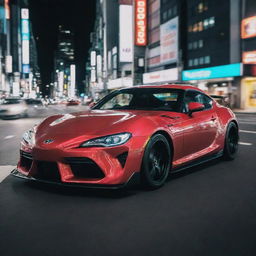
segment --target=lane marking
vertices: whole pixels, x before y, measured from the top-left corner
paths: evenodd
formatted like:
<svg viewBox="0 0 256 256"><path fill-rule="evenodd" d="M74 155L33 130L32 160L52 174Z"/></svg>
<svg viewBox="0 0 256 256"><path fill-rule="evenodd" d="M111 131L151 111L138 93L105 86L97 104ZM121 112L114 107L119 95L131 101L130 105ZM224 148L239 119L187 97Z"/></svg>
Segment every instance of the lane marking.
<svg viewBox="0 0 256 256"><path fill-rule="evenodd" d="M243 130L239 130L240 132L245 133L249 133L256 134L256 131Z"/></svg>
<svg viewBox="0 0 256 256"><path fill-rule="evenodd" d="M15 168L15 166L7 165L1 166L0 164L0 184L8 175L9 177L10 172Z"/></svg>
<svg viewBox="0 0 256 256"><path fill-rule="evenodd" d="M256 119L252 118L248 119L238 118L238 121L244 121L251 122L255 122L256 120Z"/></svg>
<svg viewBox="0 0 256 256"><path fill-rule="evenodd" d="M240 142L239 141L239 145L243 145L250 146L252 145L252 143Z"/></svg>
<svg viewBox="0 0 256 256"><path fill-rule="evenodd" d="M4 139L5 140L10 139L16 136L14 135L7 135L9 136L5 136Z"/></svg>
<svg viewBox="0 0 256 256"><path fill-rule="evenodd" d="M256 123L252 121L253 122L240 122L240 121L237 123L242 124L250 124L254 125Z"/></svg>

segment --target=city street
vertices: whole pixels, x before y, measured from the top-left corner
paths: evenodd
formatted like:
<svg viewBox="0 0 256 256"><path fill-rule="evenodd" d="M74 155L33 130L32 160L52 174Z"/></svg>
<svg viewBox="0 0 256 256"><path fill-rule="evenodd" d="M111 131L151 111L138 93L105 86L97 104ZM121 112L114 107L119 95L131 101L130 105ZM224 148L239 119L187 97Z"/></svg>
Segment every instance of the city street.
<svg viewBox="0 0 256 256"><path fill-rule="evenodd" d="M21 255L43 255L155 255L202 255L235 256L256 255L256 199L256 114L244 114L237 114L240 125L240 150L237 158L232 162L218 160L196 167L175 175L171 175L165 186L158 190L152 191L147 191L134 186L125 190L117 191L65 188L28 183L8 175L17 162L21 135L34 124L39 122L42 118L33 118L14 120L0 120L0 182L0 233L0 256Z"/></svg>

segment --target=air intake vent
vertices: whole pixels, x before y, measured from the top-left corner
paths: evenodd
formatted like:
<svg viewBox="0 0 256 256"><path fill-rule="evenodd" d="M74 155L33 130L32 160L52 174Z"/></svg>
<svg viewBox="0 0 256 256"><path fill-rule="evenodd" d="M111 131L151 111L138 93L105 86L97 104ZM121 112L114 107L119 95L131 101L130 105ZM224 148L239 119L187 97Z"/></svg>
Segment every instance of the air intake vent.
<svg viewBox="0 0 256 256"><path fill-rule="evenodd" d="M117 158L120 163L123 169L124 167L127 159L128 153L129 152L125 152L117 156Z"/></svg>
<svg viewBox="0 0 256 256"><path fill-rule="evenodd" d="M101 179L105 177L105 176L100 167L92 160L88 158L82 157L68 157L66 158L65 159L68 164L69 164L71 169L73 173L76 178L93 179Z"/></svg>

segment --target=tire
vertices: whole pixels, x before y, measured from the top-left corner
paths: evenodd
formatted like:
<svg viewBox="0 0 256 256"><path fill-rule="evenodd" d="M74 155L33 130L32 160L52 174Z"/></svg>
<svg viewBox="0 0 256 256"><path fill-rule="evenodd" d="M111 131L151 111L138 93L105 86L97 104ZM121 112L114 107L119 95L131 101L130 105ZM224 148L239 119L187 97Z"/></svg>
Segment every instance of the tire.
<svg viewBox="0 0 256 256"><path fill-rule="evenodd" d="M163 135L159 134L154 134L151 138L147 144L144 154L142 162L141 175L141 181L142 185L148 189L156 189L164 185L169 173L171 164L171 150L167 139Z"/></svg>
<svg viewBox="0 0 256 256"><path fill-rule="evenodd" d="M238 145L239 137L238 128L235 123L232 122L228 125L225 138L224 152L223 156L225 160L234 160L237 154L238 150Z"/></svg>

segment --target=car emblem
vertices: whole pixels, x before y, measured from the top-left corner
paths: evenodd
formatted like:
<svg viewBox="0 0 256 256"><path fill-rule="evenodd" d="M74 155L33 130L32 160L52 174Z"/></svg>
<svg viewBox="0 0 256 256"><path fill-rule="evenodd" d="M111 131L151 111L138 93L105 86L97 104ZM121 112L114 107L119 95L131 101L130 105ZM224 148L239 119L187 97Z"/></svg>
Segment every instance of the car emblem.
<svg viewBox="0 0 256 256"><path fill-rule="evenodd" d="M48 139L44 141L45 144L49 144L53 142L55 140L51 139Z"/></svg>

